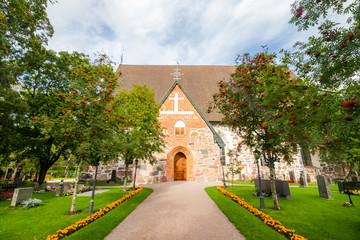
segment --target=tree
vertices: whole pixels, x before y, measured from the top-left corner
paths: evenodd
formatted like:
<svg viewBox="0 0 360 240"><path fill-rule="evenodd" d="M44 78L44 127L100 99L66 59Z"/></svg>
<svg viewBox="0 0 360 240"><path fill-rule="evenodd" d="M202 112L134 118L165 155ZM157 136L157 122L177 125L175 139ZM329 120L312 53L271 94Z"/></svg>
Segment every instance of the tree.
<svg viewBox="0 0 360 240"><path fill-rule="evenodd" d="M343 0L339 1L319 0L296 0L292 5L292 10L293 16L290 22L298 26L299 31L306 30L314 26L318 27L318 36L310 36L307 42L299 42L294 45L299 49L292 53L288 53L289 59L289 63L293 63L296 66L301 77L307 76L325 86L332 87L337 87L346 85L354 81L354 74L359 74L360 58L360 0L349 1ZM345 17L347 18L347 24L338 22ZM359 76L357 76L357 81L359 81ZM319 23L322 18L323 22Z"/></svg>
<svg viewBox="0 0 360 240"><path fill-rule="evenodd" d="M248 146L252 150L259 150L262 154L270 171L271 188L274 205L274 210L280 210L277 197L275 185L275 163L281 159L287 162L292 162L292 154L296 154L296 144L306 145L311 144L309 140L310 136L311 125L307 119L313 115L312 110L313 106L318 105L317 101L309 102L309 98L312 99L312 89L307 86L304 82L297 78L291 79L291 73L285 65L279 65L274 63L276 55L265 52L257 54L252 57L247 54L237 60L240 64L236 67L236 71L229 80L219 81L219 92L213 95L213 101L210 106L209 111L216 109L223 115L222 122L242 138L241 144Z"/></svg>
<svg viewBox="0 0 360 240"><path fill-rule="evenodd" d="M153 164L156 160L153 154L156 152L161 152L165 145L163 139L164 135L163 130L158 120L158 106L154 98L153 90L151 90L144 85L135 85L133 89L128 92L126 88L116 93L116 102L115 100L113 107L117 115L115 121L116 145L118 146L117 150L125 163L125 168L124 189L125 191L127 185L128 171L129 164L133 164L134 160L145 160Z"/></svg>
<svg viewBox="0 0 360 240"><path fill-rule="evenodd" d="M41 117L33 117L34 126L39 129L43 138L49 141L58 141L65 145L72 147L73 153L78 160L93 166L98 166L100 161L105 162L113 159L118 155L114 145L113 122L114 112L111 107L114 100L113 91L117 85L117 78L113 71L110 60L103 54L98 61L97 59L94 63L79 61L75 66L74 64L69 79L70 87L67 92L59 92L54 95L62 104L55 108L56 115ZM75 212L75 203L72 204L71 212ZM94 189L95 189L96 176L95 174Z"/></svg>
<svg viewBox="0 0 360 240"><path fill-rule="evenodd" d="M0 150L2 159L2 163L6 164L10 161L9 156L18 142L22 140L21 135L17 132L16 127L26 115L27 107L21 99L20 95L16 88L18 84L18 75L13 71L17 71L19 63L32 60L25 56L27 52L46 43L48 38L52 36L53 30L46 13L47 1L42 0L36 1L25 0L21 1L9 1L1 0L0 3L0 92L0 134L2 137L0 141Z"/></svg>
<svg viewBox="0 0 360 240"><path fill-rule="evenodd" d="M235 150L229 150L228 153L228 155L230 158L229 164L227 164L228 168L228 173L227 171L226 176L229 180L231 176L232 186L234 183L234 176L238 174L241 178L241 170L244 168L241 166L241 162L238 158L239 154L240 153Z"/></svg>
<svg viewBox="0 0 360 240"><path fill-rule="evenodd" d="M344 0L338 1L319 0L315 1L303 0L296 0L292 5L293 18L289 22L298 26L299 31L308 30L313 27L318 27L318 36L310 36L307 42L299 42L295 44L296 52L285 52L284 62L294 65L302 78L324 88L318 90L318 96L324 99L323 104L319 110L321 121L315 121L318 147L321 159L328 162L337 162L348 161L351 167L358 159L360 136L358 132L360 118L358 108L360 88L359 68L360 64L360 0L348 1ZM339 21L347 17L346 23Z"/></svg>

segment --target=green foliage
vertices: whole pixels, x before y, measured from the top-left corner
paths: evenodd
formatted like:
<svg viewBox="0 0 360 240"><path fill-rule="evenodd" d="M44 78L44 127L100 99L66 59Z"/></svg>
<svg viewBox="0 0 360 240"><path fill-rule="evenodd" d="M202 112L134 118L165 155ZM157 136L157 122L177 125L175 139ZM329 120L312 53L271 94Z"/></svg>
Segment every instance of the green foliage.
<svg viewBox="0 0 360 240"><path fill-rule="evenodd" d="M290 162L292 158L291 154L296 152L295 143L309 144L309 134L308 129L311 127L307 120L310 115L305 112L310 110L314 104L309 103L309 98L312 99L314 89L308 87L306 83L297 78L293 79L290 77L291 73L286 66L274 64L276 54L260 53L252 57L247 54L240 60L240 64L237 68L231 79L219 82L219 92L213 95L214 101L210 107L210 111L214 108L223 114L223 123L228 126L242 138L242 143L253 149L257 149L265 155L265 160L272 163L282 157L286 161Z"/></svg>
<svg viewBox="0 0 360 240"><path fill-rule="evenodd" d="M299 42L294 45L299 49L291 54L288 51L286 60L296 66L301 78L307 77L315 81L319 81L322 85L336 87L343 86L354 81L354 73L359 75L360 57L359 51L360 45L360 0L348 1L344 0L338 1L331 1L296 0L292 5L292 10L293 16L290 22L298 26L299 30L307 30L311 27L318 27L318 35L309 37L307 42ZM339 23L338 21L347 17L347 23ZM359 80L358 75L355 78Z"/></svg>
<svg viewBox="0 0 360 240"><path fill-rule="evenodd" d="M143 160L148 161L152 164L156 160L154 156L154 152L161 152L165 145L163 139L164 135L163 130L158 120L158 106L154 98L153 90L146 87L146 85L134 85L134 88L128 92L126 88L116 93L116 99L113 104L113 107L116 114L113 119L116 133L116 142L117 150L124 161L126 166L125 173L125 180L127 177L127 171L128 165L133 163L134 160Z"/></svg>

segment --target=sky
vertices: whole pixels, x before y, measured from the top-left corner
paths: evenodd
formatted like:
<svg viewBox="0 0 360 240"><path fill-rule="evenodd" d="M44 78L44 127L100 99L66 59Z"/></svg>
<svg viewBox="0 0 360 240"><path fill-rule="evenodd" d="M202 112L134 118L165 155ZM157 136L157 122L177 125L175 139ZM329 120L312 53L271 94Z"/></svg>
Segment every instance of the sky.
<svg viewBox="0 0 360 240"><path fill-rule="evenodd" d="M178 63L182 65L234 65L237 55L245 53L254 54L262 50L262 46L266 44L270 52L276 52L282 49L291 49L295 41L306 41L312 32L298 32L296 26L288 23L291 17L290 6L295 0L159 0L59 0L55 5L49 4L47 11L49 19L55 30L54 36L49 41L49 48L58 51L74 51L83 52L92 57L98 52L107 54L117 64L156 65L174 65Z"/></svg>

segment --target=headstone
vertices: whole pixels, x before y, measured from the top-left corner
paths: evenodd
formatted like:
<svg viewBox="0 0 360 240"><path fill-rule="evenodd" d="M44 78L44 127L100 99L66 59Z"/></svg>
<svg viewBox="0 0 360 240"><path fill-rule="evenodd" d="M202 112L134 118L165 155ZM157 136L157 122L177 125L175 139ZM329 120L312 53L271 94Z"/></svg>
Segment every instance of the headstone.
<svg viewBox="0 0 360 240"><path fill-rule="evenodd" d="M294 171L291 171L289 172L290 180L291 181L294 183L296 183L296 180Z"/></svg>
<svg viewBox="0 0 360 240"><path fill-rule="evenodd" d="M321 175L318 175L317 178L318 187L319 195L320 197L326 199L331 200L334 198L332 198L330 190L326 177Z"/></svg>
<svg viewBox="0 0 360 240"><path fill-rule="evenodd" d="M64 182L65 181L61 180L58 187L56 191L56 195L57 197L62 196L62 194L64 190Z"/></svg>
<svg viewBox="0 0 360 240"><path fill-rule="evenodd" d="M245 181L246 181L246 178L245 174L242 174L242 180Z"/></svg>
<svg viewBox="0 0 360 240"><path fill-rule="evenodd" d="M21 203L21 202L30 198L32 198L33 190L33 188L32 187L28 187L26 188L19 188L15 189L11 204L10 206L15 207Z"/></svg>
<svg viewBox="0 0 360 240"><path fill-rule="evenodd" d="M40 186L38 182L35 182L34 185L34 190L37 191L38 191Z"/></svg>
<svg viewBox="0 0 360 240"><path fill-rule="evenodd" d="M339 181L340 182L337 182L340 194L341 193L345 192L344 191L343 182Z"/></svg>
<svg viewBox="0 0 360 240"><path fill-rule="evenodd" d="M359 181L359 177L357 172L355 171L353 171L350 177L351 177L351 181L354 182L358 182Z"/></svg>
<svg viewBox="0 0 360 240"><path fill-rule="evenodd" d="M303 176L300 176L300 187L304 187L305 185L305 180Z"/></svg>
<svg viewBox="0 0 360 240"><path fill-rule="evenodd" d="M93 181L94 177L92 173L81 173L80 176L79 181L82 182L88 182Z"/></svg>
<svg viewBox="0 0 360 240"><path fill-rule="evenodd" d="M116 170L112 170L111 177L110 181L112 182L116 182Z"/></svg>
<svg viewBox="0 0 360 240"><path fill-rule="evenodd" d="M291 199L291 197L289 185L288 181L284 180L275 180L275 184L277 195L282 198L289 199ZM271 192L271 188L270 183L271 185L271 180L263 179L261 179L261 181L262 189L269 193ZM255 180L254 178L255 187L259 187L259 180L257 177Z"/></svg>

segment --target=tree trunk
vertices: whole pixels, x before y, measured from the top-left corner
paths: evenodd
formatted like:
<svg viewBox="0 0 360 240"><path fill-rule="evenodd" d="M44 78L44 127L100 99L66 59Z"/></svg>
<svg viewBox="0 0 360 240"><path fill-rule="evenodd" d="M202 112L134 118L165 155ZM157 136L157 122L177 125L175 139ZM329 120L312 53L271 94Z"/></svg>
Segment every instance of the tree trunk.
<svg viewBox="0 0 360 240"><path fill-rule="evenodd" d="M127 187L127 183L128 173L128 164L125 164L125 168L124 179L124 184L123 191L125 192Z"/></svg>
<svg viewBox="0 0 360 240"><path fill-rule="evenodd" d="M277 194L276 190L275 181L275 168L274 163L271 158L270 160L269 158L269 165L270 175L270 179L271 183L270 184L272 195L274 207L274 210L280 210L280 206L279 206Z"/></svg>
<svg viewBox="0 0 360 240"><path fill-rule="evenodd" d="M68 178L68 175L69 171L68 166L66 166L65 171L65 178Z"/></svg>
<svg viewBox="0 0 360 240"><path fill-rule="evenodd" d="M45 179L46 174L47 170L51 167L46 165L48 164L40 163L40 168L38 180L37 182L41 185L45 180Z"/></svg>
<svg viewBox="0 0 360 240"><path fill-rule="evenodd" d="M76 202L78 187L79 178L80 174L79 174L80 172L81 162L80 162L76 169L77 170L76 173L75 182L74 191L73 195L71 208L70 213L75 213L76 211Z"/></svg>

